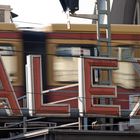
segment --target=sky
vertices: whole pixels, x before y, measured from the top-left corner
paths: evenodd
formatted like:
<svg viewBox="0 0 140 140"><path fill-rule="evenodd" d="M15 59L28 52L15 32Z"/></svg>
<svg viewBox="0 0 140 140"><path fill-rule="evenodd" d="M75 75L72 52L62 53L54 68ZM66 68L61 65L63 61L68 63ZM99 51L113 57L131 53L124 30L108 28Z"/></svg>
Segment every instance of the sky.
<svg viewBox="0 0 140 140"><path fill-rule="evenodd" d="M0 0L0 5L10 5L13 10L11 11L18 14L18 17L14 18L14 23L21 27L27 26L31 27L32 26L38 26L47 25L53 23L67 23L67 17L65 13L64 13L59 1L60 0ZM77 15L78 13L87 14L92 14L94 10L94 4L95 0L79 0L79 11L77 11ZM78 18L70 17L70 22L73 23L87 23L91 24L92 21L88 19L84 19Z"/></svg>

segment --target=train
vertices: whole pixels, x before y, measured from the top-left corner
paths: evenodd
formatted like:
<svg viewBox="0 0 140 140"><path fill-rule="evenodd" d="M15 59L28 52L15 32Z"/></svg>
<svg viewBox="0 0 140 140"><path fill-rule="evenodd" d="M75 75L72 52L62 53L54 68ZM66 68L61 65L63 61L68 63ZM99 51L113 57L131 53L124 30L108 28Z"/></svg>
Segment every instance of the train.
<svg viewBox="0 0 140 140"><path fill-rule="evenodd" d="M82 49L86 56L94 56L94 51L97 46L96 29L96 25L72 25L71 30L67 29L66 25L59 24L55 24L50 27L48 27L43 31L34 31L20 30L13 24L5 24L7 25L1 23L0 27L1 33L1 57L11 81L14 86L23 86L25 73L24 69L26 62L26 56L30 54L37 54L42 55L42 59L44 70L43 71L43 75L46 75L47 79L44 85L48 84L50 86L64 85L64 84L74 83L78 81L77 76L78 75L77 70L77 56L80 56L80 52ZM122 57L122 60L129 56L124 55L132 55L131 53L135 54L133 57L139 58L139 25L112 25L112 40L111 44L112 48L112 57ZM66 74L59 74L60 71L65 71ZM71 69L67 66L68 62ZM71 72L71 78L69 76ZM103 48L105 48L104 45L103 43ZM117 55L117 50L119 52Z"/></svg>
<svg viewBox="0 0 140 140"><path fill-rule="evenodd" d="M67 24L54 24L44 27L39 30L30 30L17 28L15 24L11 23L0 23L0 53L1 57L0 64L0 112L1 116L14 117L28 116L33 117L40 117L44 116L50 118L70 118L79 118L80 116L88 118L93 121L98 118L105 117L114 118L114 123L122 121L125 117L128 119L140 97L139 88L140 90L140 66L139 68L140 60L140 25L127 25L111 24L111 40L110 44L111 48L111 56L100 56L97 35L97 29L96 24L72 24L70 29L67 29ZM103 52L106 51L106 43L102 42L100 48ZM132 116L139 116L140 112L138 107ZM107 83L111 79L111 86ZM105 32L103 29L102 36L104 36ZM102 102L102 98L106 99Z"/></svg>

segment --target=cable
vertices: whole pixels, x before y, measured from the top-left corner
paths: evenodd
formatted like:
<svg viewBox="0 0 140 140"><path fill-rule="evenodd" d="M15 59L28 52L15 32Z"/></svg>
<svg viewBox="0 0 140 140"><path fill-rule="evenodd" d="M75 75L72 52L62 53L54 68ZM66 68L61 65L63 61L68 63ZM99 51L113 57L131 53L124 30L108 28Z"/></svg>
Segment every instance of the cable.
<svg viewBox="0 0 140 140"><path fill-rule="evenodd" d="M43 25L42 23L31 22L25 21L18 21L14 20L14 22L25 23L30 24Z"/></svg>
<svg viewBox="0 0 140 140"><path fill-rule="evenodd" d="M47 56L54 56L66 58L86 58L91 57L89 58L93 57L94 58L95 57L97 59L99 58L94 56L86 56L81 55L80 57L80 55L76 56L68 55L64 55L52 54L54 53L50 54L52 53L38 52L32 52L28 51L14 50L10 50L0 49L0 52L4 51L8 52L6 51L19 53L28 54L32 54L33 55L38 54L43 55L43 54ZM119 60L115 57L113 58L116 58L118 62L123 62L136 63L140 64L140 63L132 59L128 60ZM98 57L100 58L105 58L103 57ZM1 56L6 56L4 55L3 55ZM16 56L14 55L13 55L11 56Z"/></svg>

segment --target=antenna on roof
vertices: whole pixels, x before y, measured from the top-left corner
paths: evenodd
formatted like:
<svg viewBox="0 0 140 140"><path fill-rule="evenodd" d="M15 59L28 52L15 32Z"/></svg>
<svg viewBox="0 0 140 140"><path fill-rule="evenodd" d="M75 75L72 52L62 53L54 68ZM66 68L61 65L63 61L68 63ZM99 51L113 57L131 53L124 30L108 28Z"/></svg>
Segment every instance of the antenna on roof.
<svg viewBox="0 0 140 140"><path fill-rule="evenodd" d="M75 11L79 10L79 0L59 0L64 11L65 12L69 11L72 15L73 13L74 15Z"/></svg>
<svg viewBox="0 0 140 140"><path fill-rule="evenodd" d="M59 0L63 9L64 13L65 11L67 15L67 28L70 29L70 19L69 18L71 13L72 15L76 12L75 11L79 10L79 0Z"/></svg>
<svg viewBox="0 0 140 140"><path fill-rule="evenodd" d="M79 10L79 0L59 0L63 9L63 10L67 15L67 28L70 29L70 21L69 17L71 16L72 17L84 18L87 19L98 20L98 15L94 14L78 14L74 13L78 10Z"/></svg>

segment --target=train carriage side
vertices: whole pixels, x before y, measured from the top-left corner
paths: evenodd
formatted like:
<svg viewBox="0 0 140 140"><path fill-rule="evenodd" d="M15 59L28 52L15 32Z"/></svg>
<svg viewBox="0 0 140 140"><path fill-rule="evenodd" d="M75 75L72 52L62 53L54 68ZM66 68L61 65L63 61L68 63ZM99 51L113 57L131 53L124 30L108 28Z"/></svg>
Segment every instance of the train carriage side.
<svg viewBox="0 0 140 140"><path fill-rule="evenodd" d="M25 75L26 55L40 55L42 58L43 89L43 90L54 89L58 87L62 87L62 89L51 92L51 94L44 94L43 101L44 104L49 103L60 101L70 104L72 110L78 110L78 99L74 97L78 97L78 60L81 56L90 57L99 55L97 43L96 32L96 25L85 25L79 24L71 25L71 29L67 29L66 25L62 24L54 24L46 28L45 31L20 31L12 24L0 24L0 48L1 58L3 62L11 82L18 98L24 96L26 92L25 86L27 81ZM139 77L140 75L139 71L140 53L140 25L112 25L111 29L112 39L111 43L112 51L112 57L118 58L118 69L113 71L112 79L113 85L117 86L118 98L113 100L114 104L121 105L122 109L125 110L129 109L130 101L132 96L139 95L140 81ZM93 80L89 81L92 85L99 85L100 83L104 84L107 78L107 72L104 70L97 73L90 78ZM101 42L102 51L106 51L106 44ZM21 104L21 107L28 107L25 100L25 105ZM2 80L0 86L2 90L3 88ZM120 101L122 100L127 100L127 102ZM74 99L69 101L69 98ZM102 33L104 36L104 29Z"/></svg>
<svg viewBox="0 0 140 140"><path fill-rule="evenodd" d="M54 24L52 25L46 29L51 31L47 36L47 50L48 66L49 70L47 74L48 79L48 83L51 85L58 85L63 83L63 81L69 83L70 81L72 82L76 82L78 73L76 72L78 68L77 65L77 58L81 55L91 56L95 56L95 49L96 51L96 48L98 53L98 49L96 33L96 25L71 25L71 29L67 29L66 25L62 24ZM116 57L117 58L121 61L126 61L127 61L128 57L135 58L139 59L140 55L139 47L140 41L140 26L136 25L112 25L111 29L112 39L111 43L112 51L112 57ZM105 43L101 43L101 48L104 52L106 49L106 45ZM61 75L59 74L60 70L63 74ZM104 34L104 29L102 32L103 36ZM126 64L127 66L126 62L123 64L125 65ZM65 56L69 56L70 57L65 57ZM97 52L96 55L98 54ZM65 72L67 71L68 73ZM74 75L73 77L71 76ZM67 79L70 78L69 80Z"/></svg>
<svg viewBox="0 0 140 140"><path fill-rule="evenodd" d="M69 100L64 102L70 104L71 110L78 110L78 98L77 99L74 97L78 97L78 59L81 56L97 56L98 54L96 43L96 31L90 32L89 27L84 26L84 28L83 29L83 25L72 25L72 26L71 30L67 30L67 29L66 25L59 24L55 24L46 28L46 32L47 36L46 41L47 47L46 45L47 63L47 79L48 89L50 89L58 87L63 87L68 86L65 88L51 93L46 96L50 99L50 102L52 102L60 100ZM68 99L73 99L74 100L70 100ZM96 28L95 26L92 28Z"/></svg>
<svg viewBox="0 0 140 140"><path fill-rule="evenodd" d="M92 26L93 28L92 32L90 29L91 26L78 25L72 25L70 30L68 30L66 25L60 24L54 24L50 27L45 28L48 33L47 34L47 52L48 66L49 70L47 74L48 82L48 84L53 86L60 85L65 85L75 83L79 82L78 81L78 57L83 56L81 55L89 56L93 56L98 55L98 52L94 53L95 49L97 52L96 39L96 26Z"/></svg>
<svg viewBox="0 0 140 140"><path fill-rule="evenodd" d="M24 30L22 32L22 38L24 49L23 47L24 52L24 56L23 58L24 64L24 68L27 63L27 56L30 55L39 55L41 56L42 64L42 72L44 77L47 77L45 76L47 72L46 69L47 71L46 63L47 65L46 58L46 50L45 46L46 44L45 40L46 38L46 34L44 32L40 31ZM47 82L46 78L43 78L43 88L46 89L46 86ZM26 82L26 76L24 81ZM25 85L27 84L25 83L24 83Z"/></svg>
<svg viewBox="0 0 140 140"><path fill-rule="evenodd" d="M71 29L67 29L66 25L62 24L54 24L49 27L45 30L51 31L47 33L47 55L47 60L48 64L47 65L48 69L47 76L48 84L53 87L54 86L70 85L78 82L78 58L80 55L91 56L98 56L98 50L96 34L96 25L71 25ZM113 99L113 103L121 106L123 112L127 112L125 115L129 113L131 104L130 98L135 95L139 95L138 89L140 88L139 70L140 46L140 25L111 25L111 35L112 39L111 43L112 51L112 57L118 58L118 69L113 71L112 79L113 85L117 86L118 97L115 99ZM95 77L91 77L91 79L94 78L94 80L91 80L92 84L98 85L102 81L106 80L108 76L107 75L106 71L100 71L98 79L95 83ZM101 42L101 47L102 51L106 51L106 44ZM70 94L70 98L75 96ZM104 35L104 29L101 34ZM134 66L134 61L137 65ZM78 87L77 92L78 94ZM72 107L78 107L77 106Z"/></svg>
<svg viewBox="0 0 140 140"><path fill-rule="evenodd" d="M23 63L22 59L23 55L23 51L22 40L21 33L16 27L14 24L9 24L1 23L0 26L0 51L1 59L8 75L9 79L9 80L13 86L15 91L16 91L17 98L18 98L24 95L23 90L24 88L23 83L23 77L24 73L23 68ZM0 80L1 86L1 91L4 87L3 86L2 79Z"/></svg>

